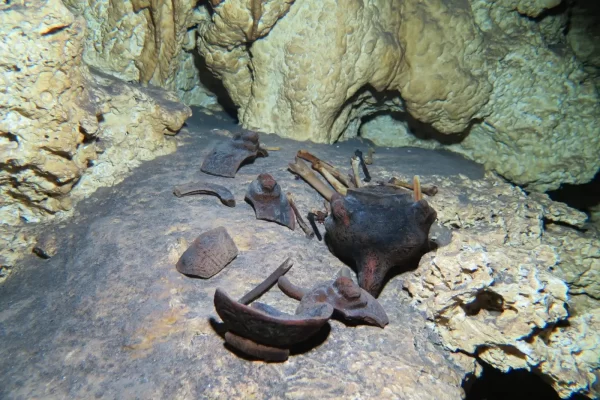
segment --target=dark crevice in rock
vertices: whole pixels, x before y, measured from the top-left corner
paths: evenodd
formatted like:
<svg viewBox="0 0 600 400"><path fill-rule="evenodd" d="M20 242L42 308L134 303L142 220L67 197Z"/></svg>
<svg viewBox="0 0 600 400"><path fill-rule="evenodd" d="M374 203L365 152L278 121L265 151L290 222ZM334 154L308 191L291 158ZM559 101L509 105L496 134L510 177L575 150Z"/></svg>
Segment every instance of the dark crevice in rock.
<svg viewBox="0 0 600 400"><path fill-rule="evenodd" d="M237 114L238 108L229 95L221 80L216 77L209 69L204 58L199 54L197 50L193 50L192 54L194 58L194 63L199 73L199 78L202 85L215 95L219 104L223 107L227 114L232 117L236 121L238 121Z"/></svg>
<svg viewBox="0 0 600 400"><path fill-rule="evenodd" d="M435 141L443 145L448 145L460 143L469 135L473 126L482 121L474 120L470 123L469 127L462 132L453 134L445 134L434 128L431 124L425 123L416 119L409 112L400 112L383 110L364 117L361 122L361 125L366 123L380 116L387 115L400 122L406 122L411 134L416 138L425 141Z"/></svg>
<svg viewBox="0 0 600 400"><path fill-rule="evenodd" d="M591 181L585 184L564 184L558 189L547 192L550 198L555 201L562 202L573 208L580 210L590 215L591 209L596 206L600 205L600 169Z"/></svg>
<svg viewBox="0 0 600 400"><path fill-rule="evenodd" d="M477 294L475 300L467 304L460 305L468 316L473 316L478 314L483 309L493 312L503 313L504 307L504 300L502 296L492 291L488 290L483 290Z"/></svg>
<svg viewBox="0 0 600 400"><path fill-rule="evenodd" d="M463 382L463 387L466 394L466 400L560 400L560 397L554 389L538 375L534 372L521 369L504 373L496 369L484 362L477 360L483 367L483 372L479 378L472 376L467 377ZM581 395L573 395L567 400L586 400L588 397Z"/></svg>

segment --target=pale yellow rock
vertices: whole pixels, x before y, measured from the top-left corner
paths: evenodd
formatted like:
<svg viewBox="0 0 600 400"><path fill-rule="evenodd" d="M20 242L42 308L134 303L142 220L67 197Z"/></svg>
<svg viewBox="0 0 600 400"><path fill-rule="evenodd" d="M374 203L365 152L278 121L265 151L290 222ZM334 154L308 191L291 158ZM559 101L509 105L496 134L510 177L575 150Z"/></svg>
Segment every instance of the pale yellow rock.
<svg viewBox="0 0 600 400"><path fill-rule="evenodd" d="M56 215L68 216L76 202L100 187L117 183L142 162L174 151L177 145L164 137L176 133L191 114L191 109L181 104L175 94L153 87L143 88L97 72L90 72L82 60L83 43L85 35L85 20L70 13L60 0L3 4L0 8L0 83L0 218L2 225L0 232L0 256L4 265L11 266L35 241L34 234L23 234L19 226L24 220L32 222L44 221Z"/></svg>
<svg viewBox="0 0 600 400"><path fill-rule="evenodd" d="M250 0L215 2L213 19L200 20L198 48L212 71L220 77L238 109L239 119L245 127L298 139L328 142L356 136L364 117L383 111L402 111L400 130L388 125L370 132L370 124L361 129L361 135L383 145L405 145L447 147L483 164L514 182L536 192L554 189L562 183L583 183L589 181L600 166L600 127L594 122L600 119L599 98L593 82L587 79L580 62L573 58L563 34L568 25L568 12L553 12L562 4L560 0L523 1L519 0L452 2L411 0L398 3L373 0L367 2L349 1L342 6L333 0L319 2L282 0L269 2L272 14L265 13L256 25ZM418 121L413 133L406 130L406 121Z"/></svg>
<svg viewBox="0 0 600 400"><path fill-rule="evenodd" d="M4 38L0 43L0 71L4 84L0 89L0 133L1 147L0 162L3 166L0 170L0 218L4 223L15 224L20 222L20 217L33 221L48 213L62 210L61 203L54 200L70 190L82 174L87 162L95 158L95 152L87 152L85 141L94 139L99 124L90 118L90 110L86 109L85 102L91 102L81 64L81 44L85 30L85 21L70 14L59 0L44 1L5 5L0 12L0 35ZM83 120L90 129L90 133L79 130Z"/></svg>
<svg viewBox="0 0 600 400"><path fill-rule="evenodd" d="M481 39L466 8L449 6L443 1L421 2L349 1L342 5L332 0L319 2L297 1L290 5L290 1L269 2L272 6L270 15L266 10L256 32L261 38L248 49L243 45L252 41L253 20L250 1L225 1L214 8L214 20L202 22L199 27L199 49L206 59L208 66L221 77L233 100L239 107L239 117L244 126L277 133L283 136L326 142L333 142L343 133L352 136L356 134L361 118L380 109L390 109L383 101L380 105L370 89L401 92L407 108L419 118L448 133L464 129L486 101L491 87L482 68Z"/></svg>
<svg viewBox="0 0 600 400"><path fill-rule="evenodd" d="M447 349L477 356L494 367L504 371L516 368L528 369L542 375L564 399L574 393L593 394L597 375L600 369L600 331L596 327L600 303L592 298L598 296L600 269L600 240L597 235L581 233L576 226L582 222L579 213L542 195L527 196L524 192L503 182L490 173L485 181L471 181L465 177L462 181L451 183L434 179L430 181L439 187L438 195L426 198L438 213L438 222L447 227L454 227L451 244L424 255L417 270L404 277L404 285L439 333ZM572 302L569 293L580 295ZM566 307L577 312L570 317Z"/></svg>

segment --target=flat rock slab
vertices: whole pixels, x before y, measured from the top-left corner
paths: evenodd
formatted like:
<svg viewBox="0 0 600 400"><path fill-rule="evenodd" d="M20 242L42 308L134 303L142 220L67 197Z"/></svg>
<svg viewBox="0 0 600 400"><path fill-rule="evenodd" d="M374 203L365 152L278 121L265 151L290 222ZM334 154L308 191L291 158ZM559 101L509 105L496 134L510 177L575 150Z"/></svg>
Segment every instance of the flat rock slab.
<svg viewBox="0 0 600 400"><path fill-rule="evenodd" d="M300 229L293 231L281 225L256 219L252 207L243 200L248 184L264 171L272 174L286 192L291 190L304 216L312 207L322 208L323 199L303 181L287 171L287 165L301 147L349 171L349 159L357 147L366 152L367 146L358 140L331 146L296 142L271 135L261 135L261 144L282 148L239 169L235 179L205 175L200 172L201 160L223 137L209 131L213 128L238 129L230 120L203 115L195 110L196 115L188 124L189 133L177 135L178 152L145 163L120 185L101 189L80 204L73 219L42 229L55 238L57 252L48 261L31 255L0 289L0 399L58 398L224 398L354 398L461 399L463 371L439 345L436 335L426 326L425 318L410 306L407 294L402 291L402 274L392 279L379 297L391 323L384 329L368 326L348 327L334 320L315 348L292 356L287 362L272 364L245 360L226 348L212 298L218 286L237 299L269 275L290 254L296 263L287 275L297 286L312 287L316 282L331 280L343 264L328 252L323 242L308 240ZM371 171L374 180L384 170L410 175L419 173L426 184L428 175L467 175L473 179L483 176L481 168L452 154L416 149L377 149ZM220 226L227 228L240 252L227 268L208 280L190 278L179 273L174 266L185 249L201 233ZM174 197L172 187L200 179L229 187L238 202L236 208L225 207L215 196ZM259 300L292 314L298 303L274 288Z"/></svg>

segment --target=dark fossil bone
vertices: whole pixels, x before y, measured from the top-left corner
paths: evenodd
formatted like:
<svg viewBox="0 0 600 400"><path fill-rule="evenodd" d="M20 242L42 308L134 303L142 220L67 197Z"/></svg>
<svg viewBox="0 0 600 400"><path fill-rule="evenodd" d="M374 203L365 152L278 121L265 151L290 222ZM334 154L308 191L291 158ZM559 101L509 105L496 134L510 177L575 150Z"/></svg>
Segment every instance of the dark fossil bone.
<svg viewBox="0 0 600 400"><path fill-rule="evenodd" d="M175 196L180 197L191 195L202 194L214 195L218 197L224 205L231 207L235 207L236 203L233 195L230 190L220 185L201 181L199 182L193 182L174 187L173 192Z"/></svg>
<svg viewBox="0 0 600 400"><path fill-rule="evenodd" d="M331 212L325 221L326 234L325 239L330 250L343 261L356 268L360 286L376 298L382 289L386 275L391 268L408 263L428 250L428 235L430 228L436 217L436 211L424 200L414 201L411 195L402 189L386 186L369 186L356 189L350 189L345 197L335 193L331 200Z"/></svg>
<svg viewBox="0 0 600 400"><path fill-rule="evenodd" d="M278 286L286 295L301 301L296 311L297 314L302 314L308 309L314 308L316 304L324 302L329 303L342 318L351 322L371 324L382 328L388 324L389 320L385 311L378 301L371 295L352 281L352 279L346 276L340 276L333 281L325 282L317 285L309 290L301 288L292 284L286 277L283 276L278 279Z"/></svg>
<svg viewBox="0 0 600 400"><path fill-rule="evenodd" d="M270 174L264 173L259 175L257 179L252 182L249 186L247 193L245 197L247 201L251 203L255 211L257 219L272 221L288 227L293 231L295 228L295 215L286 196L282 192L281 188Z"/></svg>
<svg viewBox="0 0 600 400"><path fill-rule="evenodd" d="M238 254L238 250L235 244L224 227L219 227L200 234L182 255L176 265L177 270L182 273L188 275L198 276L202 278L210 278L220 271L232 261Z"/></svg>
<svg viewBox="0 0 600 400"><path fill-rule="evenodd" d="M250 131L242 133L236 133L233 138L217 145L207 156L202 164L201 171L213 175L233 178L242 163L248 161L253 160L257 157L264 157L268 156L268 152L260 147L259 142L259 135L255 132Z"/></svg>

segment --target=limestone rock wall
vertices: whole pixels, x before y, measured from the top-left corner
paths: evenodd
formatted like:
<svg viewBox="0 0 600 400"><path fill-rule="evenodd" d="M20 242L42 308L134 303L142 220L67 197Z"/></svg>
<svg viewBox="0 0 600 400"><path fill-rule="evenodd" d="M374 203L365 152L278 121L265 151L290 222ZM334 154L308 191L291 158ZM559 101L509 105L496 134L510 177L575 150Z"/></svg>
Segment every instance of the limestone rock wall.
<svg viewBox="0 0 600 400"><path fill-rule="evenodd" d="M113 184L122 179L130 169L141 161L174 151L175 144L166 140L165 134L174 134L191 114L191 110L179 103L174 95L158 89L144 88L115 79L110 79L88 69L82 59L86 25L85 20L70 13L60 0L48 0L36 2L13 2L0 6L0 33L3 38L0 44L0 217L4 224L15 225L23 220L38 221L58 212L70 210L74 201L98 187Z"/></svg>
<svg viewBox="0 0 600 400"><path fill-rule="evenodd" d="M81 15L86 21L88 28L84 39L83 58L86 63L104 72L127 81L154 85L177 92L181 100L190 105L198 105L214 108L219 108L216 97L202 82L195 55L196 27L199 21L210 18L205 7L196 7L197 0L128 0L124 1L92 0L83 1L73 0L64 0L65 5L76 15Z"/></svg>
<svg viewBox="0 0 600 400"><path fill-rule="evenodd" d="M422 146L446 146L484 164L490 169L531 190L544 191L558 187L562 183L583 183L589 181L600 166L600 126L594 122L600 117L598 92L569 45L563 32L568 25L568 8L559 0L521 1L458 0L421 2L417 1L391 2L378 0L346 2L343 7L333 0L320 2L279 0L266 3L248 0L211 1L212 18L199 21L198 48L212 71L220 77L239 110L239 119L245 127L305 140L332 142L339 138L356 136L364 117L383 111L401 112L404 117L399 124L416 123L416 127L408 130L383 120L364 125L359 133L380 144L401 145L407 142Z"/></svg>
<svg viewBox="0 0 600 400"><path fill-rule="evenodd" d="M597 379L600 369L599 302L597 280L600 270L600 242L597 231L581 232L586 222L586 215L550 200L544 194L528 196L521 190L505 183L496 176L488 174L486 181L472 181L466 178L458 182L434 181L440 189L437 195L427 199L438 212L438 223L452 229L451 244L424 255L416 271L404 275L404 286L439 333L446 348L480 358L501 371L523 368L539 374L552 385L562 398L567 398L576 392L593 397L598 396Z"/></svg>

